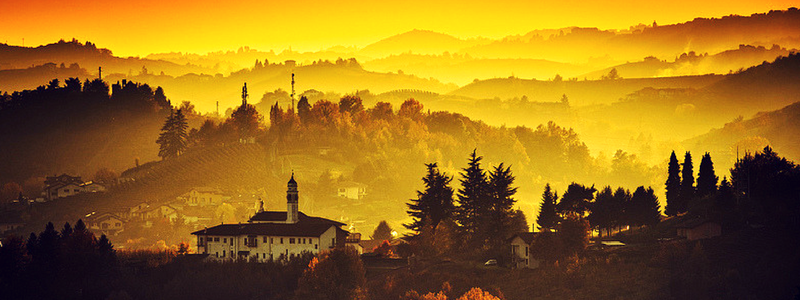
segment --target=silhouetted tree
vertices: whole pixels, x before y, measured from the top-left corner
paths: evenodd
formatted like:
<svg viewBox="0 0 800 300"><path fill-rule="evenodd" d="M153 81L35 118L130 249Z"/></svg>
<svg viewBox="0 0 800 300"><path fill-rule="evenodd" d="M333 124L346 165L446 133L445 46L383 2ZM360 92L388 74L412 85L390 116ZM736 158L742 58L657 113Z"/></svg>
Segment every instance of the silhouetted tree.
<svg viewBox="0 0 800 300"><path fill-rule="evenodd" d="M233 127L238 135L239 138L247 138L254 137L258 132L260 128L260 116L256 108L251 104L243 104L233 111L230 118L225 122L229 122Z"/></svg>
<svg viewBox="0 0 800 300"><path fill-rule="evenodd" d="M487 221L483 226L485 229L487 237L490 242L490 246L497 247L504 247L506 238L509 238L518 231L511 225L513 211L512 208L516 201L513 197L517 193L517 188L513 186L515 178L512 174L509 167L504 167L504 163L501 163L490 171L488 180L489 208Z"/></svg>
<svg viewBox="0 0 800 300"><path fill-rule="evenodd" d="M393 230L392 229L385 220L380 222L373 232L372 236L370 238L373 240L392 240L393 238L392 232Z"/></svg>
<svg viewBox="0 0 800 300"><path fill-rule="evenodd" d="M680 171L680 166L674 151L672 151L669 161L668 168L668 177L666 183L666 200L667 202L665 210L665 214L669 216L674 216L679 213L680 201L680 188L681 184Z"/></svg>
<svg viewBox="0 0 800 300"><path fill-rule="evenodd" d="M747 210L743 208L742 212L747 220L755 222L763 222L774 227L787 227L800 228L800 219L796 216L800 215L800 168L795 163L777 155L768 145L763 151L752 154L746 154L743 158L736 162L731 172L731 181L734 191L741 197L740 201Z"/></svg>
<svg viewBox="0 0 800 300"><path fill-rule="evenodd" d="M298 115L300 119L304 124L309 122L311 115L310 110L311 112L311 105L310 105L307 97L305 96L301 96L300 99L297 104Z"/></svg>
<svg viewBox="0 0 800 300"><path fill-rule="evenodd" d="M558 213L556 207L558 196L552 190L548 182L545 186L536 223L537 223L540 230L547 231L551 231L555 229L559 221Z"/></svg>
<svg viewBox="0 0 800 300"><path fill-rule="evenodd" d="M531 231L530 230L530 225L527 220L526 216L522 210L517 209L512 212L510 219L510 224L509 233L527 232Z"/></svg>
<svg viewBox="0 0 800 300"><path fill-rule="evenodd" d="M701 164L700 162L699 172L697 180L697 190L696 197L701 198L712 194L717 191L717 184L718 178L715 174L713 163L711 159L710 154L706 152L702 157Z"/></svg>
<svg viewBox="0 0 800 300"><path fill-rule="evenodd" d="M693 167L691 153L687 151L682 166L681 176L682 178L680 189L680 205L677 212L682 213L688 211L689 203L695 199L695 193Z"/></svg>
<svg viewBox="0 0 800 300"><path fill-rule="evenodd" d="M645 225L653 227L660 222L660 205L656 196L652 188L645 189L644 186L640 186L633 192L631 199L630 211L631 220L630 225L640 226Z"/></svg>
<svg viewBox="0 0 800 300"><path fill-rule="evenodd" d="M105 168L101 168L95 173L94 178L94 180L100 182L109 184L114 183L115 183L118 177L119 177L118 173L108 168L103 167Z"/></svg>
<svg viewBox="0 0 800 300"><path fill-rule="evenodd" d="M423 177L424 191L417 191L417 199L411 199L408 205L409 209L407 212L413 219L412 223L408 224L404 224L405 227L414 231L420 233L425 225L431 225L434 230L443 219L451 217L454 212L453 195L454 191L449 185L453 178L440 172L436 163L426 164L427 170L427 175Z"/></svg>
<svg viewBox="0 0 800 300"><path fill-rule="evenodd" d="M557 206L558 211L562 215L574 214L583 219L584 214L588 211L590 202L594 197L594 192L597 190L593 187L587 187L573 182L568 186L567 190L563 195Z"/></svg>
<svg viewBox="0 0 800 300"><path fill-rule="evenodd" d="M366 292L364 288L365 282L365 270L358 254L353 248L347 247L342 248L336 248L330 251L321 253L318 258L313 258L307 269L305 271L299 281L298 288L295 295L297 299L322 299L335 300L366 299Z"/></svg>
<svg viewBox="0 0 800 300"><path fill-rule="evenodd" d="M597 228L601 237L604 229L606 229L606 234L610 236L610 230L613 224L614 214L615 214L614 210L619 208L615 206L614 194L610 186L606 186L598 192L593 203L591 205L591 212L587 218L593 228Z"/></svg>
<svg viewBox="0 0 800 300"><path fill-rule="evenodd" d="M490 209L489 188L486 173L482 168L480 164L482 157L477 155L477 151L473 150L468 162L468 166L462 169L461 178L461 187L458 191L458 206L456 209L456 219L464 232L467 240L473 242L483 244L486 237L481 235L481 223L488 214Z"/></svg>
<svg viewBox="0 0 800 300"><path fill-rule="evenodd" d="M174 158L184 152L187 147L187 143L188 133L187 134L188 122L180 109L170 114L162 127L162 131L156 142L160 145L159 156L163 159Z"/></svg>

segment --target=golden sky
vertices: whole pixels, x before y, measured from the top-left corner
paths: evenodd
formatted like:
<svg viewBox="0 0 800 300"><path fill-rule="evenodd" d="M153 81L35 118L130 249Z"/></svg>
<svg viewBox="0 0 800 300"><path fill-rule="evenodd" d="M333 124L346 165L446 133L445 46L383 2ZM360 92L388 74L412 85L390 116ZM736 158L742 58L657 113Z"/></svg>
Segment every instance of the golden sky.
<svg viewBox="0 0 800 300"><path fill-rule="evenodd" d="M572 26L586 26L607 29L623 29L636 24L657 22L661 25L688 21L696 17L719 17L731 14L745 15L798 6L798 0L696 1L692 0L644 1L623 0L619 1L515 1L503 0L483 1L469 0L427 1L423 0L385 1L368 0L338 1L287 0L281 1L233 0L150 0L128 1L76 0L9 0L0 2L0 41L15 45L38 45L73 38L83 41L89 40L122 56L143 56L150 53L176 51L200 53L222 50L234 50L242 46L263 50L273 49L279 51L290 46L295 50L312 51L338 45L361 47L386 37L414 29L423 29L446 33L463 38L480 36L496 38L514 34L523 34L531 30Z"/></svg>

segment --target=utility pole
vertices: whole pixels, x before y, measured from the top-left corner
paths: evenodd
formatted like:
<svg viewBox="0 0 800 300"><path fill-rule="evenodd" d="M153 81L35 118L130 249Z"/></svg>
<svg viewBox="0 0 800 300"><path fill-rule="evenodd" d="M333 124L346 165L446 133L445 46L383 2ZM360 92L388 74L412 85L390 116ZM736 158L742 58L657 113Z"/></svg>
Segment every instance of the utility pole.
<svg viewBox="0 0 800 300"><path fill-rule="evenodd" d="M292 72L291 77L291 89L292 107L291 106L293 112L295 109L295 86L294 88L295 82L295 78L294 80L295 75L294 72Z"/></svg>
<svg viewBox="0 0 800 300"><path fill-rule="evenodd" d="M102 80L102 67L98 67L99 71L98 75L98 79Z"/></svg>

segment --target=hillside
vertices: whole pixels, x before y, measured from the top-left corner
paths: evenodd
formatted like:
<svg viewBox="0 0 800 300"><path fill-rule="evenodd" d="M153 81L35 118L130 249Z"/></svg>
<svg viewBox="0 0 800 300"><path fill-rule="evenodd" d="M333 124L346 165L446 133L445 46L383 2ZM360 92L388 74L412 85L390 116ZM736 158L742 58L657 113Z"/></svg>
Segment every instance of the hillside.
<svg viewBox="0 0 800 300"><path fill-rule="evenodd" d="M627 63L599 70L578 76L580 78L598 79L609 73L612 68L617 70L622 77L631 78L643 78L710 74L708 73L723 74L732 73L746 67L758 65L765 61L772 61L781 56L787 56L796 50L790 50L774 45L770 48L759 46L740 45L738 49L729 50L711 55L707 54L684 53L674 59L674 61L660 60L654 57L648 57L641 61Z"/></svg>
<svg viewBox="0 0 800 300"><path fill-rule="evenodd" d="M721 80L724 76L714 75L704 75L702 76L690 76L659 78L625 78L613 80L546 81L513 77L505 78L499 78L477 81L453 91L450 95L482 99L498 97L502 99L526 97L534 101L542 101L549 102L559 100L565 93L569 98L571 103L575 105L587 105L609 103L616 101L628 94L647 87L660 88L692 88L699 89Z"/></svg>
<svg viewBox="0 0 800 300"><path fill-rule="evenodd" d="M392 36L366 46L358 51L360 54L377 58L387 56L391 54L397 54L409 52L420 54L440 54L444 52L449 52L453 53L465 48L488 43L491 42L487 39L471 39L467 40L454 37L446 34L425 30L415 30Z"/></svg>
<svg viewBox="0 0 800 300"><path fill-rule="evenodd" d="M26 89L33 89L44 83L48 82L53 79L58 79L62 81L72 77L86 79L92 76L83 68L76 64L72 64L68 67L64 64L57 65L54 63L46 63L46 64L34 66L24 69L12 69L0 70L0 90L7 92L20 91Z"/></svg>
<svg viewBox="0 0 800 300"><path fill-rule="evenodd" d="M461 53L467 53L473 56L497 58L510 56L522 58L541 58L559 61L584 61L607 55L617 60L628 61L635 61L648 56L654 56L664 59L674 58L685 52L692 51L699 53L715 53L736 48L742 44L771 47L774 43L787 48L800 48L800 12L795 7L784 11L773 11L745 16L732 15L721 18L698 18L684 23L665 25L646 26L628 31L601 30L596 28L564 28L556 34L536 33L529 35L511 37L485 45L476 46L462 50Z"/></svg>
<svg viewBox="0 0 800 300"><path fill-rule="evenodd" d="M760 112L749 118L738 118L726 124L720 128L715 128L706 133L682 142L687 149L697 149L704 148L718 155L724 161L735 161L737 153L741 158L747 151L751 153L762 150L764 146L770 146L783 156L794 161L800 160L800 147L796 144L800 137L800 101L777 110Z"/></svg>
<svg viewBox="0 0 800 300"><path fill-rule="evenodd" d="M241 103L241 91L243 83L247 83L251 98L260 99L263 94L279 89L291 92L291 75L294 71L296 83L295 88L298 94L310 89L341 94L353 93L359 90L369 90L375 94L398 89L417 89L443 93L455 89L455 85L442 83L435 79L427 79L405 74L373 72L363 69L355 59L348 60L321 61L308 65L288 65L284 63L278 63L252 68L245 69L232 73L228 76L200 74L188 74L177 77L153 74L129 76L122 74L111 74L105 78L112 82L126 79L161 86L170 91L170 99L175 103L190 101L195 104L198 110L206 112L215 110L215 105L218 100L221 112Z"/></svg>
<svg viewBox="0 0 800 300"><path fill-rule="evenodd" d="M70 65L75 63L88 70L96 78L99 67L103 67L103 75L114 73L135 74L146 72L158 74L163 73L176 76L194 72L199 73L203 72L214 73L214 69L188 64L181 65L166 61L160 60L143 59L138 57L129 57L125 58L114 56L111 50L98 47L90 42L82 43L75 40L67 42L62 40L55 43L34 47L11 46L7 44L0 44L0 70L23 69L39 65L50 63ZM36 88L35 81L25 82L25 88Z"/></svg>

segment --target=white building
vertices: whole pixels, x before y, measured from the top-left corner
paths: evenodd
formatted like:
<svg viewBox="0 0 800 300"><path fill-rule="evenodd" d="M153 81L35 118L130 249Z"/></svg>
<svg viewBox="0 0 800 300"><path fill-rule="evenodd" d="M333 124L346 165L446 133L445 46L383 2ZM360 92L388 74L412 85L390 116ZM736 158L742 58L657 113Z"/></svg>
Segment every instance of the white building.
<svg viewBox="0 0 800 300"><path fill-rule="evenodd" d="M297 184L293 177L288 183L287 200L287 211L263 211L263 201L260 209L247 223L233 224L223 224L191 233L197 236L197 245L198 253L207 254L212 258L227 259L236 258L251 259L255 258L262 261L279 259L282 255L287 257L305 252L316 253L336 247L344 246L349 233L340 227L346 224L318 217L310 217L298 211L298 195Z"/></svg>
<svg viewBox="0 0 800 300"><path fill-rule="evenodd" d="M512 267L517 269L522 268L529 268L534 269L539 267L539 261L532 257L530 249L535 237L535 233L531 232L523 232L515 235L510 239L512 259Z"/></svg>
<svg viewBox="0 0 800 300"><path fill-rule="evenodd" d="M218 189L206 187L196 187L187 194L181 197L186 199L186 204L189 206L214 206L219 205L225 202L230 201L231 197L224 195L224 193Z"/></svg>
<svg viewBox="0 0 800 300"><path fill-rule="evenodd" d="M110 213L103 213L98 215L90 217L87 221L90 229L103 234L110 235L116 235L124 230L124 220L116 214Z"/></svg>
<svg viewBox="0 0 800 300"><path fill-rule="evenodd" d="M346 181L347 182L342 182L337 185L337 196L353 200L359 200L363 198L366 194L366 185L358 182Z"/></svg>

